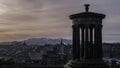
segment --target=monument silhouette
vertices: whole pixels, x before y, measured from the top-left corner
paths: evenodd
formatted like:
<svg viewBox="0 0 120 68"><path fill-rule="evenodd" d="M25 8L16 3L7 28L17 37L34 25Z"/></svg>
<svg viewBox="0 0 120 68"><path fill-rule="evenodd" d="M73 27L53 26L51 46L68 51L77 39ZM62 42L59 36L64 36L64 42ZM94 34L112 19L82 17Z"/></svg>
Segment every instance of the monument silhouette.
<svg viewBox="0 0 120 68"><path fill-rule="evenodd" d="M68 68L109 68L107 64L102 60L103 56L102 47L102 19L106 18L105 17L105 15L103 14L91 12L89 12L89 6L90 6L89 4L85 4L85 12L80 13L76 14L70 15L70 19L72 19L73 23L72 27L73 31L73 38L72 53L72 60L71 60L63 67Z"/></svg>

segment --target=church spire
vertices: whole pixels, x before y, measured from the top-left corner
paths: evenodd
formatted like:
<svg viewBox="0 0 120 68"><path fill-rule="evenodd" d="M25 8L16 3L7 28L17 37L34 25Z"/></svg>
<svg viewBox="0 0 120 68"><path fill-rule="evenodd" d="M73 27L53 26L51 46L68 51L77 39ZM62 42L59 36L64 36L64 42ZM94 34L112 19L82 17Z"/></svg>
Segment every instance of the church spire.
<svg viewBox="0 0 120 68"><path fill-rule="evenodd" d="M60 44L60 45L64 45L63 40L61 37Z"/></svg>

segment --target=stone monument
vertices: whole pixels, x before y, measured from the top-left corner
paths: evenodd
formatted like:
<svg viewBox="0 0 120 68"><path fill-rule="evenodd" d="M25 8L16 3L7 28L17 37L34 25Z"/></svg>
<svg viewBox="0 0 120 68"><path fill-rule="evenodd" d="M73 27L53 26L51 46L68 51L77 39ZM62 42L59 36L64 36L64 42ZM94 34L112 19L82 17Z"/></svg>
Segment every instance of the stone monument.
<svg viewBox="0 0 120 68"><path fill-rule="evenodd" d="M71 60L63 67L68 68L109 68L107 64L102 60L103 56L102 47L102 19L106 18L105 17L105 15L103 14L91 12L89 12L89 4L85 4L85 12L80 13L76 14L70 15L70 19L72 19L73 23L72 27L73 29L73 38L72 53L72 60Z"/></svg>

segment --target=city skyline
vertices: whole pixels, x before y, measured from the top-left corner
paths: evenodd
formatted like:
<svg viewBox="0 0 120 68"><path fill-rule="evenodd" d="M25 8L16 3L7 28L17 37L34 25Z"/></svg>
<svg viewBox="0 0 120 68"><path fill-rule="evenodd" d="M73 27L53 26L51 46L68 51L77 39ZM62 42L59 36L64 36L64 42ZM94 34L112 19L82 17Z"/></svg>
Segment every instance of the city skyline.
<svg viewBox="0 0 120 68"><path fill-rule="evenodd" d="M120 15L120 10L119 5L120 1L118 0L98 0L100 1L92 0L0 0L0 41L5 41L20 40L37 37L41 37L60 38L67 38L71 39L72 37L72 27L71 29L72 24L71 21L68 16L72 14L83 12L85 11L83 5L87 3L91 5L90 7L90 11L92 12L96 12L106 14L106 18L103 21L103 41L119 41L120 39L120 29L119 31L120 25L119 21Z"/></svg>

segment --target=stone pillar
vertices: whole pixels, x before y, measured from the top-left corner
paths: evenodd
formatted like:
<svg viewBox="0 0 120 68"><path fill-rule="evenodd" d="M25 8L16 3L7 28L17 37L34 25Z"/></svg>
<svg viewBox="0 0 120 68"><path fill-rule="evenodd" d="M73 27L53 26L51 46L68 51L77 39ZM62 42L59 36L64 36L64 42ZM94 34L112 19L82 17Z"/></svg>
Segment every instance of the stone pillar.
<svg viewBox="0 0 120 68"><path fill-rule="evenodd" d="M98 28L98 35L99 33L98 39L99 37L98 44L98 48L99 52L98 50L99 54L99 59L102 59L103 55L102 46L102 25L99 25Z"/></svg>
<svg viewBox="0 0 120 68"><path fill-rule="evenodd" d="M79 36L80 38L79 33L80 35L79 31L80 33L78 25L73 25L73 52L72 50L73 54L73 59L77 59L80 60L80 39Z"/></svg>
<svg viewBox="0 0 120 68"><path fill-rule="evenodd" d="M94 30L94 51L93 52L94 56L93 57L94 59L98 59L97 57L98 53L97 55L98 49L97 50L98 46L98 36L99 36L97 27L99 26L95 25Z"/></svg>
<svg viewBox="0 0 120 68"><path fill-rule="evenodd" d="M88 33L88 26L85 26L85 39L84 52L84 59L88 59L89 57L88 53L89 51L89 43L88 38L89 40Z"/></svg>
<svg viewBox="0 0 120 68"><path fill-rule="evenodd" d="M97 59L102 59L102 36L101 25L99 24L95 26L95 33L94 31L95 35L95 41L94 44L95 42L94 47L94 58ZM98 55L98 53L99 53L99 54Z"/></svg>
<svg viewBox="0 0 120 68"><path fill-rule="evenodd" d="M72 45L72 57L75 61L76 55L76 45L75 40L76 40L75 36L76 34L76 30L74 26L72 26L73 30L73 34L72 38L73 36Z"/></svg>
<svg viewBox="0 0 120 68"><path fill-rule="evenodd" d="M81 58L85 57L84 56L84 27L82 25L81 30L81 43L82 41L81 46Z"/></svg>
<svg viewBox="0 0 120 68"><path fill-rule="evenodd" d="M93 56L93 25L90 25L90 58L94 57Z"/></svg>
<svg viewBox="0 0 120 68"><path fill-rule="evenodd" d="M77 59L80 60L80 32L78 24L76 27L76 43L77 49L76 47L77 55Z"/></svg>

